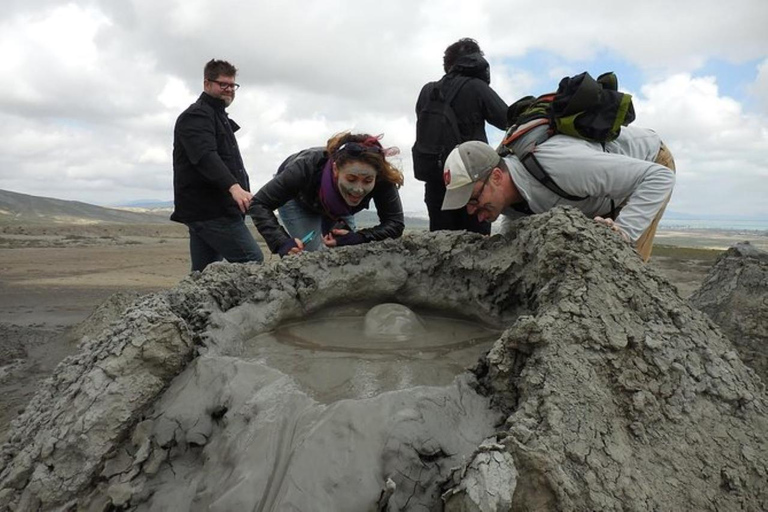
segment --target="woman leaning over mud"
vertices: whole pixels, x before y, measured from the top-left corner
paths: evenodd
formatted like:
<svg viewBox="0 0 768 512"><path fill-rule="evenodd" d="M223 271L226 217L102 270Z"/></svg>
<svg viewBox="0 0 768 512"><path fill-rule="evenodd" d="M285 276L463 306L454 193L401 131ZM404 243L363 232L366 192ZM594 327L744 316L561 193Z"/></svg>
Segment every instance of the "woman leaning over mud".
<svg viewBox="0 0 768 512"><path fill-rule="evenodd" d="M325 148L310 148L290 156L280 165L274 178L260 189L253 197L249 211L254 223L272 252L283 256L300 252L304 250L311 251L339 246L360 244L383 239L400 237L404 228L403 210L398 191L404 180L402 173L385 159L400 152L395 148L384 148L378 140L382 137L345 132L330 138ZM354 214L368 207L372 199L379 218L379 224L370 228L355 230ZM282 227L274 213L275 208L279 211Z"/></svg>

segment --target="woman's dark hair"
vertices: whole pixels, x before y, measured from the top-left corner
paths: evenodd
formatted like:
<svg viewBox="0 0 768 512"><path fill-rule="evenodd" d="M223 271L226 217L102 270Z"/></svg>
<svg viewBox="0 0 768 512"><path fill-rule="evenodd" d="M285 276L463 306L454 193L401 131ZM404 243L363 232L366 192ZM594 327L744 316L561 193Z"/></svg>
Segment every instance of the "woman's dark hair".
<svg viewBox="0 0 768 512"><path fill-rule="evenodd" d="M403 173L386 160L387 149L383 148L378 137L367 134L353 134L349 132L343 132L335 135L328 140L326 150L335 164L340 167L350 162L356 161L366 163L373 167L381 178L399 187L403 185L404 181Z"/></svg>
<svg viewBox="0 0 768 512"><path fill-rule="evenodd" d="M446 48L443 59L443 65L445 73L448 73L458 59L463 56L475 53L483 54L476 40L469 38L462 38Z"/></svg>
<svg viewBox="0 0 768 512"><path fill-rule="evenodd" d="M213 59L206 63L204 70L204 78L207 80L217 80L219 76L223 76L232 77L236 76L237 68L227 61Z"/></svg>

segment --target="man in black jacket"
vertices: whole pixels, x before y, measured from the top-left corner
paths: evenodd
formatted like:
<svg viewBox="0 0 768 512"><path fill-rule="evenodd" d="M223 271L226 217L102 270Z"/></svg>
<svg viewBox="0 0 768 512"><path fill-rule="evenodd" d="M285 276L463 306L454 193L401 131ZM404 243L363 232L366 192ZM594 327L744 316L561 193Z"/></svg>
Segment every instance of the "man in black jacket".
<svg viewBox="0 0 768 512"><path fill-rule="evenodd" d="M241 127L229 118L225 110L234 100L236 89L240 87L235 81L237 69L227 61L213 59L206 64L204 70L204 93L178 117L174 131L173 163L174 175L174 209L171 220L183 223L188 227L190 238L190 252L193 271L201 271L210 263L224 259L230 262L263 261L263 254L244 222L244 215L249 206L252 196L249 190L249 181L234 133Z"/></svg>
<svg viewBox="0 0 768 512"><path fill-rule="evenodd" d="M490 69L477 42L473 39L465 38L452 44L444 51L443 66L446 74L440 81L427 83L422 89L416 105L417 118L422 112L435 88L439 87L445 93L455 87L460 87L451 104L456 117L461 138L458 143L473 140L486 142L485 121L502 130L506 128L507 105L490 86ZM414 168L417 178L425 182L425 200L430 220L430 230L465 230L485 234L490 234L490 222L478 222L475 217L469 216L464 209L447 211L441 210L446 188L443 176L442 167L439 163L427 162L414 157ZM442 158L443 162L452 148L448 148Z"/></svg>

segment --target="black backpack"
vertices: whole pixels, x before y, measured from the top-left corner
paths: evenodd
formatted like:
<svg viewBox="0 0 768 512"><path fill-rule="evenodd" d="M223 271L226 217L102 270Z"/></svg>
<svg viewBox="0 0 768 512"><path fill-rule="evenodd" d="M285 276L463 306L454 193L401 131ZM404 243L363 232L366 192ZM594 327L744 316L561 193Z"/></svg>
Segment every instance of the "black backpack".
<svg viewBox="0 0 768 512"><path fill-rule="evenodd" d="M564 77L560 82L557 91L537 97L527 96L513 103L507 111L508 128L498 150L501 156L516 155L531 175L553 192L566 199L576 201L586 199L566 193L549 177L534 155L534 148L556 134L563 134L603 144L619 136L621 127L630 124L635 118L631 95L618 91L618 82L615 74L611 72L601 74L596 81L587 72L571 77Z"/></svg>
<svg viewBox="0 0 768 512"><path fill-rule="evenodd" d="M462 141L457 118L452 107L452 102L461 89L471 78L462 76L455 76L447 86L444 82L445 78L433 83L426 103L417 114L416 135L416 141L412 149L415 178L421 181L442 180L444 162L451 150Z"/></svg>

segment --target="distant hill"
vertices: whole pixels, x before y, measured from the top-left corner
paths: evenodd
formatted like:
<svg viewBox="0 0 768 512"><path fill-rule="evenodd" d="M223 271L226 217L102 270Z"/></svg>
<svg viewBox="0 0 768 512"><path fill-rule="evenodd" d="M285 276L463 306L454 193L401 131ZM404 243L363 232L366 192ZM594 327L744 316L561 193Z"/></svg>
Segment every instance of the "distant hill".
<svg viewBox="0 0 768 512"><path fill-rule="evenodd" d="M694 213L695 214L667 210L664 215L664 219L671 220L706 220L729 221L768 221L768 215L759 213L754 215L720 214Z"/></svg>
<svg viewBox="0 0 768 512"><path fill-rule="evenodd" d="M165 201L156 200L148 199L141 199L123 203L110 205L112 207L117 208L121 208L125 207L130 208L141 208L150 209L169 208L173 208L174 204L173 200Z"/></svg>
<svg viewBox="0 0 768 512"><path fill-rule="evenodd" d="M173 212L174 206L174 201L139 200L124 203L111 205L109 207L121 210L128 211L161 214L168 216Z"/></svg>
<svg viewBox="0 0 768 512"><path fill-rule="evenodd" d="M0 223L22 222L27 223L82 224L116 223L121 224L154 224L169 223L168 212L149 213L135 212L97 206L81 202L34 196L4 190L0 190Z"/></svg>
<svg viewBox="0 0 768 512"><path fill-rule="evenodd" d="M43 224L93 224L106 223L129 224L155 224L170 223L169 216L173 208L173 202L133 202L129 205L109 208L81 202L34 196L4 190L0 190L0 224L17 223ZM363 210L356 215L358 228L370 227L380 223L376 211ZM416 217L405 216L406 229L428 229L428 220Z"/></svg>

